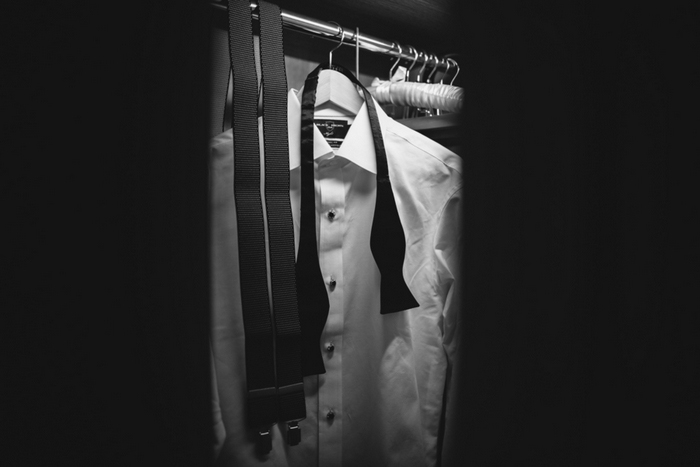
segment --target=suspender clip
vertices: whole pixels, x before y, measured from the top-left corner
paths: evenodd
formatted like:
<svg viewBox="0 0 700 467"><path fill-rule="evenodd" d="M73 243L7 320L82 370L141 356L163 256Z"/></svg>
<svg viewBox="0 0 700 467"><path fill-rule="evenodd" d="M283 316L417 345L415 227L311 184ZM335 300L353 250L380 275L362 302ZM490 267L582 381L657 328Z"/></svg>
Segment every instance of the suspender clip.
<svg viewBox="0 0 700 467"><path fill-rule="evenodd" d="M301 435L300 428L297 421L291 421L287 423L287 441L288 445L293 446L298 445L301 440Z"/></svg>
<svg viewBox="0 0 700 467"><path fill-rule="evenodd" d="M269 428L259 432L259 434L257 446L259 453L264 455L269 453L272 449L272 444L270 432Z"/></svg>

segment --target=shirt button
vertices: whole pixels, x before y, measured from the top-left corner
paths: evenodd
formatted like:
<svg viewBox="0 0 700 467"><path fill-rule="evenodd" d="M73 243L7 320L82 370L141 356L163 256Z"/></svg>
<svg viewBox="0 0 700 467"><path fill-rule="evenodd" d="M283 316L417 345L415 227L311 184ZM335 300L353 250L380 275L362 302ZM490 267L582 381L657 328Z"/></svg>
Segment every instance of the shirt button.
<svg viewBox="0 0 700 467"><path fill-rule="evenodd" d="M327 411L326 416L326 417L329 421L334 419L335 415L335 412L331 409Z"/></svg>
<svg viewBox="0 0 700 467"><path fill-rule="evenodd" d="M331 342L330 342L326 344L326 348L325 346L327 352L330 353L334 351L334 344Z"/></svg>
<svg viewBox="0 0 700 467"><path fill-rule="evenodd" d="M327 215L328 219L332 221L336 216L336 210L334 209L332 209L328 211Z"/></svg>

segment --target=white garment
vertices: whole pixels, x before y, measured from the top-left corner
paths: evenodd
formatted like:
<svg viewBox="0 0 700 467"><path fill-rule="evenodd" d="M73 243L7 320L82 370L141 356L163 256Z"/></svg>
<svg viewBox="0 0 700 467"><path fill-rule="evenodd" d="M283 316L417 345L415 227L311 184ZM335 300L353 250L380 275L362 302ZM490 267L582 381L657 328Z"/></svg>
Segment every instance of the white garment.
<svg viewBox="0 0 700 467"><path fill-rule="evenodd" d="M464 96L464 88L445 84L429 83L383 81L375 77L369 90L378 102L386 104L444 110L450 112L460 112L463 106Z"/></svg>
<svg viewBox="0 0 700 467"><path fill-rule="evenodd" d="M328 288L330 311L320 343L327 373L304 378L307 417L300 424L302 441L295 447L285 443L285 427L280 424L272 429L273 452L261 459L255 455L255 439L249 436L245 418L246 395L244 337L239 280L237 233L233 192L233 149L231 129L211 140L212 258L212 327L211 342L213 365L215 430L218 440L216 466L239 466L352 467L429 466L436 465L439 429L448 367L456 346L456 321L459 310L457 269L460 259L461 159L446 148L389 118L377 104L393 191L406 237L405 281L421 307L381 316L379 308L380 275L370 250L370 234L376 194L376 166L372 135L364 103L341 145L334 152L315 127L314 145L317 233L320 266ZM300 211L300 104L295 90L288 94L288 110L290 153L290 193L294 224L295 245L298 251ZM331 409L335 415L331 420L326 417ZM327 214L333 209L335 216L331 219ZM325 349L332 342L334 350Z"/></svg>

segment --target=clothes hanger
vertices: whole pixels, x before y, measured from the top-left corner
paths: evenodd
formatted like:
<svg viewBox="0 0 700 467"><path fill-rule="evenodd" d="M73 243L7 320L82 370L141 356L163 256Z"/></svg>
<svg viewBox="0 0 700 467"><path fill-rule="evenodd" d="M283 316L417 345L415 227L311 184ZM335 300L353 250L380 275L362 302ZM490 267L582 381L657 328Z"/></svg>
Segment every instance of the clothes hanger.
<svg viewBox="0 0 700 467"><path fill-rule="evenodd" d="M328 62L329 66L332 65L333 60L332 59L333 52L338 49L343 45L345 37L345 33L344 28L337 23L337 22L332 21L330 22L338 26L340 39L338 43L334 48L329 51L329 58Z"/></svg>
<svg viewBox="0 0 700 467"><path fill-rule="evenodd" d="M437 64L438 62L437 58L434 54L430 54L427 61L428 67L434 59L436 65L432 67L432 70L425 79L425 84L432 84L432 78L433 74L437 68ZM421 109L426 116L434 116L434 109L428 108L424 108L426 109Z"/></svg>
<svg viewBox="0 0 700 467"><path fill-rule="evenodd" d="M417 61L418 57L418 51L413 46L409 46L409 50L414 54L414 57L411 64L408 69L406 75L406 82L410 82L410 73L414 67Z"/></svg>
<svg viewBox="0 0 700 467"><path fill-rule="evenodd" d="M443 84L444 78L448 75L450 68L450 63L449 59L445 59L444 62L446 66L446 69L441 78L439 82L441 84Z"/></svg>
<svg viewBox="0 0 700 467"><path fill-rule="evenodd" d="M418 83L422 82L422 77L426 64L427 55L424 51L418 52L417 58L423 57L423 63L420 69L417 73L415 78L415 82ZM408 116L405 118L413 118L417 116L420 110L415 108L410 108L408 112Z"/></svg>
<svg viewBox="0 0 700 467"><path fill-rule="evenodd" d="M416 77L416 83L422 83L426 82L424 75L426 67L431 58L426 52L423 51L420 53L423 58L423 63ZM410 117L412 118L414 117L425 116L425 114L429 112L428 109L420 108L414 108L411 110Z"/></svg>
<svg viewBox="0 0 700 467"><path fill-rule="evenodd" d="M322 69L319 74L315 107L327 110L332 110L346 116L353 117L358 113L364 102L357 89L351 81L340 73L331 69ZM333 65L332 58L333 51L337 50L343 43L345 38L345 32L341 25L335 24L339 26L340 34L340 40L337 46L330 51L328 65L329 68Z"/></svg>
<svg viewBox="0 0 700 467"><path fill-rule="evenodd" d="M453 62L457 69L456 73L455 74L450 82L450 85L453 85L453 83L458 74L459 74L460 68L458 64L455 59L450 58L446 59L451 62Z"/></svg>
<svg viewBox="0 0 700 467"><path fill-rule="evenodd" d="M355 76L359 79L360 74L359 67L359 53L360 49L359 40L359 31L360 33L359 27L356 27L355 34Z"/></svg>
<svg viewBox="0 0 700 467"><path fill-rule="evenodd" d="M400 44L398 43L393 43L398 47L399 51L399 56L390 69L389 76L389 80L391 81L393 77L395 68L396 68L401 59L402 48Z"/></svg>
<svg viewBox="0 0 700 467"><path fill-rule="evenodd" d="M425 58L423 59L423 63L416 77L416 82L423 82L423 76L425 68L426 68L429 57L428 56L424 51L420 51L420 55Z"/></svg>
<svg viewBox="0 0 700 467"><path fill-rule="evenodd" d="M409 49L414 55L412 62L407 71L406 76L406 83L411 82L410 79L411 72L415 65L419 56L418 50L413 47L414 46L409 46ZM404 107L403 116L404 119L408 118L411 114L411 110L408 106Z"/></svg>
<svg viewBox="0 0 700 467"><path fill-rule="evenodd" d="M421 53L425 58L424 63L415 81L403 81L399 82L381 81L370 89L379 104L390 104L403 106L403 118L422 116L433 116L440 115L445 112L460 112L463 101L463 89L445 83L454 62L444 58L440 58L432 54L428 55ZM410 67L409 72L415 64L419 54L415 49L411 48L414 56L414 60ZM445 71L437 74L441 64L445 64ZM436 77L440 76L439 83ZM396 67L392 66L391 71ZM425 79L425 83L420 81Z"/></svg>
<svg viewBox="0 0 700 467"><path fill-rule="evenodd" d="M432 79L433 76L436 72L438 68L438 65L442 63L447 63L444 58L437 61L435 67L429 76L429 78L430 82L435 83ZM434 109L434 115L438 116L442 114L442 110L440 109ZM435 84L442 84L442 79L440 82Z"/></svg>
<svg viewBox="0 0 700 467"><path fill-rule="evenodd" d="M435 65L432 70L427 79L427 82L432 83L433 83L433 79L432 79L438 68L438 65L440 62L437 57L438 56L433 55L432 56L435 60Z"/></svg>

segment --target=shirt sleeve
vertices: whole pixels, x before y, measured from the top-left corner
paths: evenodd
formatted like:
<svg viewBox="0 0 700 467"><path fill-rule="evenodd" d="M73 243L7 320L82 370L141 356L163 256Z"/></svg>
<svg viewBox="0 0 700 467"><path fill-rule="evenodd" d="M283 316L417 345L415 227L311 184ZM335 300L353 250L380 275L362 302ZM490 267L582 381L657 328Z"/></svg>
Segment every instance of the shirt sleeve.
<svg viewBox="0 0 700 467"><path fill-rule="evenodd" d="M460 184L454 191L445 204L441 214L436 234L434 247L436 260L436 270L439 287L438 294L442 304L442 317L443 347L447 355L449 363L452 364L458 343L459 337L458 327L459 327L461 288L460 277L462 232L462 189Z"/></svg>
<svg viewBox="0 0 700 467"><path fill-rule="evenodd" d="M454 383L453 370L460 343L460 336L464 331L460 327L462 291L464 287L461 281L462 245L462 190L461 185L447 201L441 215L435 239L436 268L440 288L440 297L443 302L442 324L443 338L443 348L447 357L448 364L444 390L443 409L443 416L442 453L455 438L452 433L455 424L451 416L454 411L456 396L459 392Z"/></svg>
<svg viewBox="0 0 700 467"><path fill-rule="evenodd" d="M210 347L211 376L212 404L212 415L213 427L214 443L212 452L212 456L214 461L218 458L224 443L226 436L226 432L221 411L214 359L213 351Z"/></svg>

